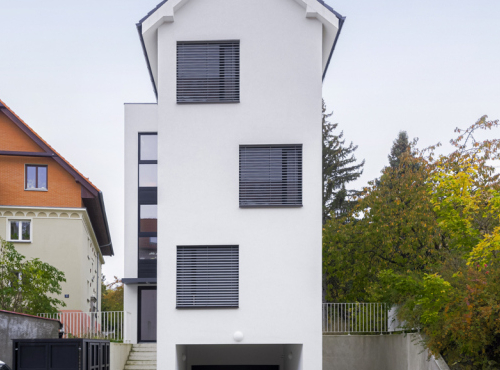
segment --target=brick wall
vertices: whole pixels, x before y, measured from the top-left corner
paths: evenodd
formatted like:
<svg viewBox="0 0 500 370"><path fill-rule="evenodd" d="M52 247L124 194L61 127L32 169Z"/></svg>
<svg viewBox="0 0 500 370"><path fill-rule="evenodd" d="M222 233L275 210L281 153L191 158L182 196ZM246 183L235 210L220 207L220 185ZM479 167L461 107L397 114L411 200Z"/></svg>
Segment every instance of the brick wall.
<svg viewBox="0 0 500 370"><path fill-rule="evenodd" d="M70 174L51 158L0 156L0 205L33 206L58 207L82 207L81 194L81 187ZM47 181L48 191L31 191L25 190L25 164L43 164L48 166L47 175Z"/></svg>

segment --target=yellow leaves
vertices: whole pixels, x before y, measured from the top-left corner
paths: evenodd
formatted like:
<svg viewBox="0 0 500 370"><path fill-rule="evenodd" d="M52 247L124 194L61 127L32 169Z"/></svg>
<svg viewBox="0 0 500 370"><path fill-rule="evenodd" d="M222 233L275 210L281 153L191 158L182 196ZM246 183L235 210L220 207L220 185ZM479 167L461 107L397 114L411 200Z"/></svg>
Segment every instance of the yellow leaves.
<svg viewBox="0 0 500 370"><path fill-rule="evenodd" d="M470 265L478 264L480 270L483 266L491 261L493 257L495 252L500 252L500 225L494 229L493 234L485 234L483 239L475 246L469 256L467 264Z"/></svg>

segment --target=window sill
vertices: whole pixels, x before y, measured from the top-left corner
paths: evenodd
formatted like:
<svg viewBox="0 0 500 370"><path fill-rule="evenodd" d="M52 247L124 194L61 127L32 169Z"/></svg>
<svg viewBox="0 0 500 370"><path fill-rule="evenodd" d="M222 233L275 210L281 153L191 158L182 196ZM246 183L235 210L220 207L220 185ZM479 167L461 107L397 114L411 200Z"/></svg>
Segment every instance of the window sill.
<svg viewBox="0 0 500 370"><path fill-rule="evenodd" d="M32 243L32 242L30 239L29 241L25 240L7 240L8 242L13 243L24 243L22 244Z"/></svg>
<svg viewBox="0 0 500 370"><path fill-rule="evenodd" d="M25 191L29 191L42 192L48 192L48 189L24 189Z"/></svg>

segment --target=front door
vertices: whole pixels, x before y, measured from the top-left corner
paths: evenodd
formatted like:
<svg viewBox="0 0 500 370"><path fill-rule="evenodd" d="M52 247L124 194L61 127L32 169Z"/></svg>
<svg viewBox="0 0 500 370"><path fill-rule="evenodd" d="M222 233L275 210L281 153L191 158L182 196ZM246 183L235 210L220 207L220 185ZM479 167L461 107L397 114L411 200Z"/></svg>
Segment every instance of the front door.
<svg viewBox="0 0 500 370"><path fill-rule="evenodd" d="M138 342L156 342L157 338L157 291L156 287L139 287L138 298L139 298L138 319Z"/></svg>

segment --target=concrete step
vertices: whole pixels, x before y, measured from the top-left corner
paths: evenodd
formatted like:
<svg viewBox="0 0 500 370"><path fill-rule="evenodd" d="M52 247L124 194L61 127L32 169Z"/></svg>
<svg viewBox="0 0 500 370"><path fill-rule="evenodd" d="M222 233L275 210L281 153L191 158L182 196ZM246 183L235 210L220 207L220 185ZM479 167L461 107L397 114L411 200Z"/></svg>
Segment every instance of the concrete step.
<svg viewBox="0 0 500 370"><path fill-rule="evenodd" d="M157 347L157 343L139 343L137 344L133 344L133 347L152 347L156 348Z"/></svg>
<svg viewBox="0 0 500 370"><path fill-rule="evenodd" d="M156 360L152 361L154 360L149 361L147 360L131 360L129 359L126 363L126 365L155 365L155 367L157 363Z"/></svg>
<svg viewBox="0 0 500 370"><path fill-rule="evenodd" d="M133 346L131 350L133 352L155 352L157 351L156 347L137 347Z"/></svg>
<svg viewBox="0 0 500 370"><path fill-rule="evenodd" d="M156 360L157 355L156 352L137 352L135 353L130 353L129 358L131 360Z"/></svg>
<svg viewBox="0 0 500 370"><path fill-rule="evenodd" d="M157 365L156 364L152 365L128 365L126 364L124 368L124 370L155 370L157 369Z"/></svg>

